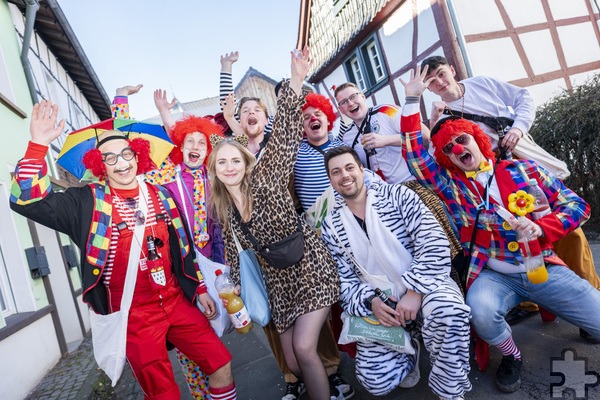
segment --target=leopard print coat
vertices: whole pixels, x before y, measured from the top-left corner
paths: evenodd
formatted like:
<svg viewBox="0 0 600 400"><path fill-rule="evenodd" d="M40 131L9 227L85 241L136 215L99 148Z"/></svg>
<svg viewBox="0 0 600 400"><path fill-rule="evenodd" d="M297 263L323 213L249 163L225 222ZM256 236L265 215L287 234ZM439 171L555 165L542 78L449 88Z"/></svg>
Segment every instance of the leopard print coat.
<svg viewBox="0 0 600 400"><path fill-rule="evenodd" d="M252 184L253 207L250 230L261 244L276 242L293 233L297 228L297 214L288 188L288 184L303 135L303 125L301 108L304 103L304 96L297 96L287 83L282 87L283 92L279 100L271 137L258 164L253 171ZM336 265L325 245L312 229L302 221L305 243L305 251L303 259L295 265L286 269L277 269L271 266L257 254L258 259L266 282L271 309L272 319L279 333L283 332L293 325L298 316L329 306L339 300L339 279ZM231 268L231 275L235 282L239 283L239 259L232 233L233 229L244 250L253 246L245 237L237 220L229 209L229 228L224 234L226 245L226 257Z"/></svg>

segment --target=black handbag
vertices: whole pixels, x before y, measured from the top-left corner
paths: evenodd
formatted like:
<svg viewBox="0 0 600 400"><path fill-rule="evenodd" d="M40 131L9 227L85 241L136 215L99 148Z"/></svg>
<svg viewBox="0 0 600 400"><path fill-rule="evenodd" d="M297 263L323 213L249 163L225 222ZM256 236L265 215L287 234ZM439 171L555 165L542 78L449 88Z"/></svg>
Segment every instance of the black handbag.
<svg viewBox="0 0 600 400"><path fill-rule="evenodd" d="M290 235L279 241L264 246L263 247L249 230L249 224L243 222L239 214L238 210L234 207L234 213L240 224L242 231L247 239L252 245L255 251L270 265L278 269L285 269L300 262L304 255L304 237L301 222L299 216L297 219L297 230Z"/></svg>

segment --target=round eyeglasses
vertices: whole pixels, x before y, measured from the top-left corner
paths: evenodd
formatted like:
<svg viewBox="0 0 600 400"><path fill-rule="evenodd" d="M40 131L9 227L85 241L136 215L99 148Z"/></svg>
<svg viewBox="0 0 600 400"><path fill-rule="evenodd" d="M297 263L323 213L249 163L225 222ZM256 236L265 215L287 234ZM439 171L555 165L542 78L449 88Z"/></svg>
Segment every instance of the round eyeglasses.
<svg viewBox="0 0 600 400"><path fill-rule="evenodd" d="M121 157L124 161L129 161L133 159L135 155L135 153L131 148L127 147L122 150L121 153L117 154L111 152L107 153L102 153L103 158L103 162L110 166L115 165L118 161L118 157Z"/></svg>

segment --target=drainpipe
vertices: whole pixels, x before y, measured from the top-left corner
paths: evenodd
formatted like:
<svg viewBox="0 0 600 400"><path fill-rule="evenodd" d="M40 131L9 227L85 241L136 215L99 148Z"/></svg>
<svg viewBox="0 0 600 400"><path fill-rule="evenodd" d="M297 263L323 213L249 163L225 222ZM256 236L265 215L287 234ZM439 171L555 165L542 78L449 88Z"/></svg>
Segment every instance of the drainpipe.
<svg viewBox="0 0 600 400"><path fill-rule="evenodd" d="M28 58L28 55L30 47L30 42L33 34L35 21L37 12L40 6L38 0L26 0L25 29L24 29L22 49L21 56L21 60L25 74L26 79L32 100L33 104L38 103L39 99L36 90L35 81L32 70L31 64ZM50 169L52 177L58 177L58 171L56 170L56 166L50 156L47 156L47 164Z"/></svg>
<svg viewBox="0 0 600 400"><path fill-rule="evenodd" d="M466 49L466 45L463 34L460 27L456 13L456 11L452 0L447 0L448 9L453 27L455 31L459 47L461 52L465 67L468 77L472 77L473 75L472 69L469 57Z"/></svg>
<svg viewBox="0 0 600 400"><path fill-rule="evenodd" d="M32 100L34 104L38 102L38 97L35 88L35 83L31 66L28 57L29 48L35 22L36 15L39 8L39 4L37 0L26 0L25 27L21 55L21 60Z"/></svg>
<svg viewBox="0 0 600 400"><path fill-rule="evenodd" d="M21 56L21 60L29 89L31 98L34 104L38 102L38 98L35 86L35 82L30 62L29 63L28 54L33 33L36 16L40 6L38 0L26 0L25 27L23 37ZM52 288L49 278L45 276L42 278L49 304L54 305L51 315L57 336L58 343L61 354L66 354L68 349L64 333L57 310ZM32 236L32 240L35 246L41 245L36 226L33 221L28 220L28 225ZM57 177L54 164L48 157L48 164L53 171L53 175Z"/></svg>

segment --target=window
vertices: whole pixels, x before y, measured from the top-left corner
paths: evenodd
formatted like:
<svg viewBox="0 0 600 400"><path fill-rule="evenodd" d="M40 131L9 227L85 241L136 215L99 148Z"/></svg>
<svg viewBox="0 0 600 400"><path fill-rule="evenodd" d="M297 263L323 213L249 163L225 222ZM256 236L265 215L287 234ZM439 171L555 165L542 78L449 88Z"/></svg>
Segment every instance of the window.
<svg viewBox="0 0 600 400"><path fill-rule="evenodd" d="M376 36L372 36L356 48L354 52L344 63L345 70L349 81L353 82L363 91L367 92L371 91L377 87L384 81L387 76L381 55L381 51Z"/></svg>

